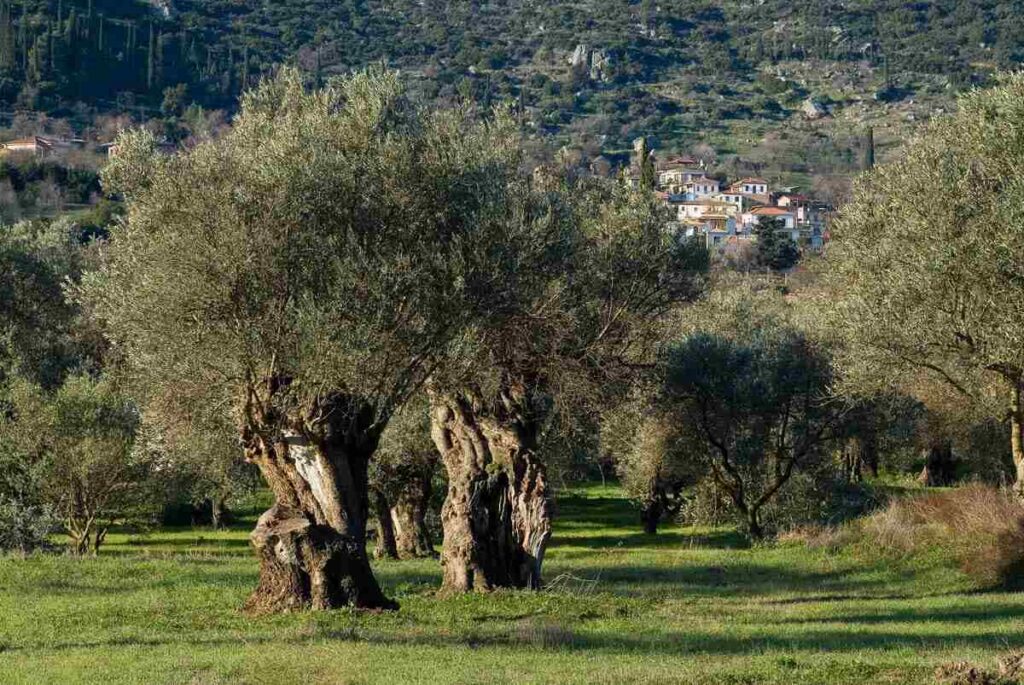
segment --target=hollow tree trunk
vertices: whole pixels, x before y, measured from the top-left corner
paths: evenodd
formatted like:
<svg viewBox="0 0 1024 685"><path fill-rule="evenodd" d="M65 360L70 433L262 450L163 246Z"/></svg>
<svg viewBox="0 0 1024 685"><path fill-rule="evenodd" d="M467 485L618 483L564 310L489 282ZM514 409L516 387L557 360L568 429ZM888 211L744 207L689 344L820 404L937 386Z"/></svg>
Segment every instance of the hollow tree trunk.
<svg viewBox="0 0 1024 685"><path fill-rule="evenodd" d="M432 493L432 474L426 472L398 497L391 512L399 557L404 559L436 556L426 520Z"/></svg>
<svg viewBox="0 0 1024 685"><path fill-rule="evenodd" d="M398 606L384 596L372 572L366 550L368 499L367 466L378 441L381 428L375 424L373 412L366 407L327 399L310 414L323 417L310 428L310 422L299 420L268 422L256 431L246 431L247 458L258 465L276 501L260 518L250 538L260 563L258 586L246 602L246 609L257 612L346 607L394 609Z"/></svg>
<svg viewBox="0 0 1024 685"><path fill-rule="evenodd" d="M951 485L955 477L952 447L948 441L934 443L928 449L926 454L925 465L918 479L921 484L928 487L939 487Z"/></svg>
<svg viewBox="0 0 1024 685"><path fill-rule="evenodd" d="M379 491L374 491L374 508L377 524L377 536L374 556L379 559L385 558L398 560L399 556L398 548L396 542L395 528L392 521L391 508L384 494Z"/></svg>
<svg viewBox="0 0 1024 685"><path fill-rule="evenodd" d="M488 411L473 397L432 394L432 436L447 470L449 483L447 497L442 510L444 541L442 557L444 592L486 591L503 587L540 589L543 558L551 533L551 504L548 497L546 469L536 455L538 428L536 422L525 418L525 413L507 398L496 411Z"/></svg>

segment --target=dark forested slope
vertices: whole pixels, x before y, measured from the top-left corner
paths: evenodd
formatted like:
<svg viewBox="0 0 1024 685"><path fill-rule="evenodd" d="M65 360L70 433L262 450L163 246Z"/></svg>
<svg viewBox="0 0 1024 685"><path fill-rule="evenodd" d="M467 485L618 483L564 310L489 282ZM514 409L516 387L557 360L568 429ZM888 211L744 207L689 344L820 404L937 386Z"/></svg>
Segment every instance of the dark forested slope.
<svg viewBox="0 0 1024 685"><path fill-rule="evenodd" d="M994 70L1016 67L1024 55L1024 1L956 0L901 2L895 0L706 2L702 0L492 0L0 0L0 106L5 112L39 110L73 118L99 112L134 111L143 117L165 115L195 101L207 108L231 109L241 89L281 62L299 63L315 79L380 60L403 69L427 98L469 97L486 104L503 98L520 103L527 123L544 133L614 151L639 134L651 135L663 146L683 148L703 140L719 150L780 158L806 156L809 149L837 170L853 165L857 151L841 137L864 125L897 126L919 120L947 106L956 90L987 81ZM779 138L779 122L799 119L829 119L792 145Z"/></svg>

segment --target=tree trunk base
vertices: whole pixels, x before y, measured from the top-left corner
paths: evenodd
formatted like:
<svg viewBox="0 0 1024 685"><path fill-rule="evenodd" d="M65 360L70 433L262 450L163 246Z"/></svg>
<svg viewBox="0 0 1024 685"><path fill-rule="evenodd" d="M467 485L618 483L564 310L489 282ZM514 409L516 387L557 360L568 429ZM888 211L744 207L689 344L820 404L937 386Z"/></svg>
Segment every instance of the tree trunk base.
<svg viewBox="0 0 1024 685"><path fill-rule="evenodd" d="M427 558L435 558L439 556L433 546L429 531L425 521L425 513L416 506L400 500L391 511L392 519L394 526L397 550L400 559Z"/></svg>
<svg viewBox="0 0 1024 685"><path fill-rule="evenodd" d="M304 610L324 610L345 607L385 610L397 609L398 605L384 596L373 575L364 548L354 539L340 534L331 527L313 523L300 512L289 511L275 506L262 515L250 538L260 563L259 584L243 607L248 612L258 614Z"/></svg>

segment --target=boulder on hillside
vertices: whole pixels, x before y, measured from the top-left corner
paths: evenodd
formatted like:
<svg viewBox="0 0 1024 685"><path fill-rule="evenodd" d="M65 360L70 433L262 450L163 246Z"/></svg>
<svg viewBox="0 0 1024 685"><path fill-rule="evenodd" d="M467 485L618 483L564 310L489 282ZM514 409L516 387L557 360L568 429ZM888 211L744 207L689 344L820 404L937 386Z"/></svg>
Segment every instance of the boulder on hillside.
<svg viewBox="0 0 1024 685"><path fill-rule="evenodd" d="M803 103L802 110L806 118L813 120L820 119L828 115L828 109L820 102L813 98L809 98Z"/></svg>

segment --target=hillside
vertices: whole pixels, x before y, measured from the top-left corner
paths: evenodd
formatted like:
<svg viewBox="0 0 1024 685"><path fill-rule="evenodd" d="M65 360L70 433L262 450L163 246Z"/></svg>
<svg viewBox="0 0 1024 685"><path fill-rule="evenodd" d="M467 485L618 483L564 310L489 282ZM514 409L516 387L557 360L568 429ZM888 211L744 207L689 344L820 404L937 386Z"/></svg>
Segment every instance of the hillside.
<svg viewBox="0 0 1024 685"><path fill-rule="evenodd" d="M633 136L648 135L663 149L687 150L704 141L737 168L798 180L846 173L858 167L860 137L868 125L875 126L879 154L924 118L949 108L956 91L988 81L994 70L1016 67L1024 54L1023 2L968 1L900 2L895 0L707 2L701 0L540 2L533 0L462 2L415 0L1 0L0 15L0 106L9 118L17 111L42 111L72 120L79 129L96 113L129 112L140 118L177 115L192 100L209 109L231 109L241 89L281 62L298 63L316 79L381 60L402 69L426 98L472 98L484 104L507 99L520 103L528 125L555 142L570 140L590 152L624 152ZM816 111L812 120L803 112L810 99Z"/></svg>

